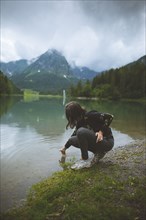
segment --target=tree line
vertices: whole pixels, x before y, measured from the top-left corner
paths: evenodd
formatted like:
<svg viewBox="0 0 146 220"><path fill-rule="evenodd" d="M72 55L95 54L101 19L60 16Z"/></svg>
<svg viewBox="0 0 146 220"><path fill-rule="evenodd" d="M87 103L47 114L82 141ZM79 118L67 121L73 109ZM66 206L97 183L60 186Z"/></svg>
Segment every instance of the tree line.
<svg viewBox="0 0 146 220"><path fill-rule="evenodd" d="M12 81L7 78L8 77L4 75L2 71L0 71L0 95L7 95L16 94L21 92L13 83Z"/></svg>
<svg viewBox="0 0 146 220"><path fill-rule="evenodd" d="M145 86L146 72L146 67L144 63L140 62L135 62L133 63L120 68L112 69L105 71L93 78L92 82L88 80L84 83L80 80L77 84L78 85L72 85L69 89L68 91L71 96L76 97L89 97L106 98L110 99L131 98L141 98L145 97L145 92L146 84Z"/></svg>

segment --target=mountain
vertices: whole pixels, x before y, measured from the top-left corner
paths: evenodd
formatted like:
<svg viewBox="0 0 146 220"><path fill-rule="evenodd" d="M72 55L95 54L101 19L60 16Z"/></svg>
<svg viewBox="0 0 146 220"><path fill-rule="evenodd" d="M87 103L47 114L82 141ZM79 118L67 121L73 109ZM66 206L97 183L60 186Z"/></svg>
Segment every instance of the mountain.
<svg viewBox="0 0 146 220"><path fill-rule="evenodd" d="M49 50L40 56L31 64L25 69L23 73L30 75L36 74L38 73L45 72L49 74L59 75L58 76L70 75L70 67L64 56L59 52L58 51L53 49L54 50Z"/></svg>
<svg viewBox="0 0 146 220"><path fill-rule="evenodd" d="M146 55L144 55L144 56L137 60L137 62L142 63L145 65L146 65Z"/></svg>
<svg viewBox="0 0 146 220"><path fill-rule="evenodd" d="M89 80L93 78L94 77L99 74L99 73L86 67L80 67L74 66L76 67L72 67L71 70L74 76L78 78L79 79L89 79Z"/></svg>
<svg viewBox="0 0 146 220"><path fill-rule="evenodd" d="M26 89L31 89L45 93L50 92L57 92L67 88L72 82L76 82L77 80L72 74L70 70L70 66L65 58L61 53L56 50L48 50L48 51L38 57L32 61L28 67L20 74L16 74L12 75L11 79L19 88L23 89L28 88Z"/></svg>
<svg viewBox="0 0 146 220"><path fill-rule="evenodd" d="M48 92L53 92L60 91L67 88L72 84L73 84L77 83L79 79L92 79L96 74L96 72L91 70L86 67L80 68L79 67L71 68L71 67L64 56L58 51L54 49L47 51L43 54L38 57L33 59L29 61L25 60L21 60L13 62L5 63L1 63L1 70L7 74L11 80L15 83L17 87L21 89L25 89L25 88L43 92L47 93Z"/></svg>
<svg viewBox="0 0 146 220"><path fill-rule="evenodd" d="M24 72L24 69L28 67L29 64L27 60L25 59L20 59L22 60L7 62L9 63L1 62L0 63L0 68L5 74L5 75L9 77L13 75L14 74L18 74L22 72L23 70Z"/></svg>

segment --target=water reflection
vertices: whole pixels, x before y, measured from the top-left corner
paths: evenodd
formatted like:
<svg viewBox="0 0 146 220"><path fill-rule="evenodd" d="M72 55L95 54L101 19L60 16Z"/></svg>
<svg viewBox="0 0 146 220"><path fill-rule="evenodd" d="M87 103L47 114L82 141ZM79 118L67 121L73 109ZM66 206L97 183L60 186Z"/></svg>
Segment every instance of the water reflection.
<svg viewBox="0 0 146 220"><path fill-rule="evenodd" d="M48 136L57 135L64 132L65 123L66 123L64 119L64 108L62 105L62 100L56 100L42 99L42 100L31 102L24 102L23 100L15 104L1 119L1 123L6 124L17 124L20 128L24 128L28 126L35 128L36 131L41 134L48 137Z"/></svg>
<svg viewBox="0 0 146 220"><path fill-rule="evenodd" d="M9 96L3 96L1 97L0 98L0 117L4 114L6 114L9 109L16 103L20 101L21 98L19 97L14 97L16 98Z"/></svg>
<svg viewBox="0 0 146 220"><path fill-rule="evenodd" d="M5 113L5 115L1 117L1 124L15 124L22 128L28 126L33 127L40 134L41 134L47 138L54 135L55 136L59 134L64 132L64 127L65 129L66 122L64 114L64 107L62 104L62 100L54 99L42 99L31 102L26 102L23 100L20 101L20 98L14 99L7 99L1 100L1 115ZM146 124L146 107L144 104L136 103L104 101L91 101L79 101L81 105L85 107L88 110L95 109L101 112L108 112L114 115L114 119L112 123L112 128L121 132L129 135L135 138L142 138L145 134Z"/></svg>

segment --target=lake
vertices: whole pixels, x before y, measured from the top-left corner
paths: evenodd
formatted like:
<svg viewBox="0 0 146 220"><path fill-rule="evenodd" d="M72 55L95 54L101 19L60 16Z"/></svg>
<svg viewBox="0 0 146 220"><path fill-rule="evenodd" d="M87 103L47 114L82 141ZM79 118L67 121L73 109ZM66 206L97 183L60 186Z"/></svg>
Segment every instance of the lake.
<svg viewBox="0 0 146 220"><path fill-rule="evenodd" d="M62 170L59 164L60 154L59 150L64 144L73 132L71 129L67 130L65 128L67 122L64 113L64 104L62 99L44 98L33 100L25 100L21 97L13 98L1 98L0 102L1 106L0 112L1 118L1 189L0 193L1 199L1 209L4 211L18 203L19 201L24 199L30 187L34 184L50 176L56 171ZM100 112L108 112L114 115L114 119L111 125L115 139L115 148L131 143L136 139L144 139L146 128L145 123L145 119L146 106L143 104L131 102L131 103L126 102L100 101L81 100L77 101L88 110L94 109ZM80 157L80 150L72 147L67 152L68 160L74 157L78 160Z"/></svg>

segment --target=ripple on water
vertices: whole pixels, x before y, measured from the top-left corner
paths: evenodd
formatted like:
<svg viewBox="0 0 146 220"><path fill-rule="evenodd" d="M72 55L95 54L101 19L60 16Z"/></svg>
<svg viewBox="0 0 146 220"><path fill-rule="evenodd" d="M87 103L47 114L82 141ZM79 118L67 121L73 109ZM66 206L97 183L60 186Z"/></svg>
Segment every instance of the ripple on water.
<svg viewBox="0 0 146 220"><path fill-rule="evenodd" d="M28 128L30 127L22 128L15 126L15 127L4 125L3 125L1 127L1 154L2 158L7 156L7 160L9 160L14 157L29 151L31 152L31 149L35 147L35 146L43 143L44 139L42 136L37 134L34 129Z"/></svg>

